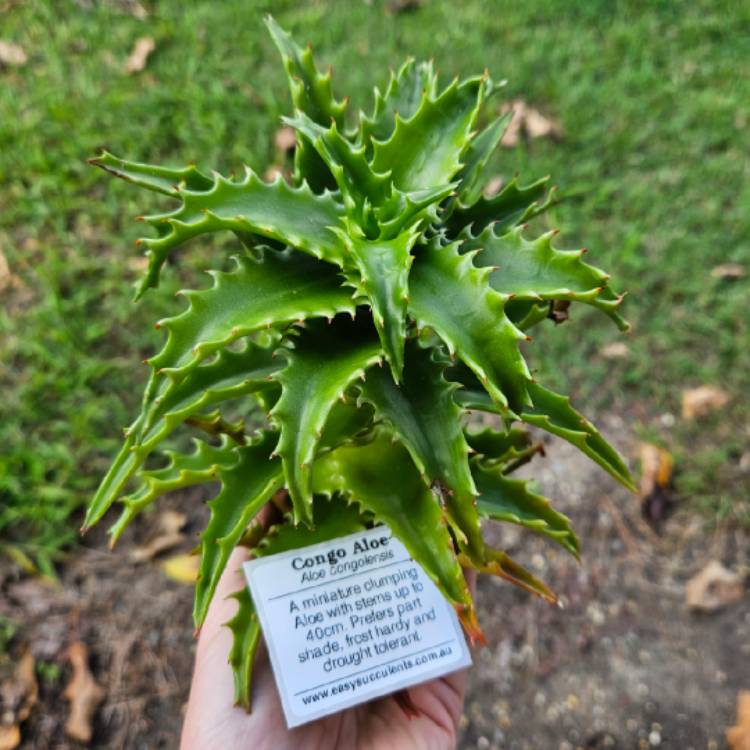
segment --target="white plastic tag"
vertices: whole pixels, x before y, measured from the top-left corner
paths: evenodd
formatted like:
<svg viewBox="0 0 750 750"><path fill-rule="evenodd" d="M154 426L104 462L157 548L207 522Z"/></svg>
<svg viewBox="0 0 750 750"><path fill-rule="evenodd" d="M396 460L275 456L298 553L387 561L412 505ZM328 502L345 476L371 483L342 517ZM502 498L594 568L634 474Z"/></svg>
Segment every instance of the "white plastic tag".
<svg viewBox="0 0 750 750"><path fill-rule="evenodd" d="M472 660L456 614L433 583L386 526L379 527L315 545L246 562L244 570L266 640L273 670L289 728L389 693L469 666Z"/></svg>

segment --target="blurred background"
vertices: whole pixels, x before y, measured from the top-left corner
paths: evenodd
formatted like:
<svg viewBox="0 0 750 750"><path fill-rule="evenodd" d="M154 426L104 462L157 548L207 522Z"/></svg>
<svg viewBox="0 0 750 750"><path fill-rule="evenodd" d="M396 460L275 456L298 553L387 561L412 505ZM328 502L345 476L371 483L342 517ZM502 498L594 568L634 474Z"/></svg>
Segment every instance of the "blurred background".
<svg viewBox="0 0 750 750"><path fill-rule="evenodd" d="M148 369L139 363L162 345L152 322L182 309L172 292L200 284L207 257L232 251L231 236L196 241L164 272L161 291L132 304L132 285L145 266L134 242L143 229L133 218L156 207L153 199L85 164L103 146L125 158L175 166L189 162L227 174L247 163L260 173L283 165L288 144L278 118L291 110L283 69L261 20L268 11L302 43L311 41L319 64L333 65L335 93L350 96L350 112L372 108L372 89L408 56L433 59L444 81L485 70L509 83L495 106L514 108L514 122L494 160L498 185L519 172L523 183L550 174L561 200L527 230L560 229L559 248L589 248L588 261L611 272L633 330L624 337L604 318L575 305L563 326L542 326L527 354L549 385L564 389L620 448L642 481L641 497L630 496L557 442L530 472L572 517L583 538L583 566L564 560L542 542L501 530L497 540L549 581L568 605L561 613L493 581L480 585L481 614L490 645L476 655L460 744L466 748L721 748L739 690L750 689L750 607L745 585L750 563L750 335L747 310L750 263L750 4L727 1L528 0L524 3L432 0L209 1L127 0L0 1L0 707L0 747L176 747L192 657L190 565L184 561L204 520L200 494L184 493L138 524L110 554L102 531L78 540L81 510L115 452L140 398ZM88 722L65 730L71 706L82 707Z"/></svg>

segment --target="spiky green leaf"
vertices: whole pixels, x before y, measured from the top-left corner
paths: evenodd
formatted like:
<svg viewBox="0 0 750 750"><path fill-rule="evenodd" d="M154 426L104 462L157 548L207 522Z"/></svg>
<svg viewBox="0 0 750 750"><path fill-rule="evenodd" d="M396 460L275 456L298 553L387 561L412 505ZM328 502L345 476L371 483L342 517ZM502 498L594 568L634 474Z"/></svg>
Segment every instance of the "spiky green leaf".
<svg viewBox="0 0 750 750"><path fill-rule="evenodd" d="M459 255L457 242L443 247L434 242L418 246L410 277L410 310L420 325L429 326L437 332L452 353L456 353L477 376L484 387L501 409L518 412L528 400L526 389L530 374L518 348L518 341L526 337L513 326L503 311L508 297L490 289L487 278L491 269L477 269L473 263L474 253Z"/></svg>
<svg viewBox="0 0 750 750"><path fill-rule="evenodd" d="M129 480L140 465L139 459L133 452L136 436L131 432L126 438L120 450L100 483L94 496L89 503L80 533L84 533L98 522L118 497Z"/></svg>
<svg viewBox="0 0 750 750"><path fill-rule="evenodd" d="M261 631L259 621L251 598L247 589L244 587L231 596L238 602L238 609L231 619L225 624L230 630L232 634L232 645L228 657L228 661L232 669L234 681L234 702L249 711L251 707L251 680L254 657L260 642Z"/></svg>
<svg viewBox="0 0 750 750"><path fill-rule="evenodd" d="M483 189L488 179L486 172L487 164L508 126L513 113L509 112L498 117L480 133L472 139L467 149L464 159L464 166L458 176L457 201L464 206L469 206L474 204L481 198Z"/></svg>
<svg viewBox="0 0 750 750"><path fill-rule="evenodd" d="M109 530L112 545L118 540L125 529L138 514L161 496L178 489L213 481L217 478L219 471L227 469L237 463L236 445L224 437L220 445L215 446L199 440L194 440L195 447L192 453L184 454L173 451L165 452L168 459L167 465L158 469L137 472L136 476L142 484L135 492L122 498L123 509L119 518Z"/></svg>
<svg viewBox="0 0 750 750"><path fill-rule="evenodd" d="M509 458L526 449L531 445L531 439L527 431L522 429L510 429L503 431L486 427L480 430L466 428L464 432L467 443L472 450L482 455L487 459L499 462L505 462Z"/></svg>
<svg viewBox="0 0 750 750"><path fill-rule="evenodd" d="M506 311L509 317L516 327L525 332L534 326L546 319L552 318L551 311L551 306L555 303L543 302L540 303L528 300L511 300L506 307Z"/></svg>
<svg viewBox="0 0 750 750"><path fill-rule="evenodd" d="M296 522L312 523L312 466L328 415L335 403L341 398L354 379L364 377L367 369L382 359L382 350L367 321L336 318L332 324L314 323L300 331L287 355L287 364L273 379L282 386L282 394L271 413L271 419L281 432L275 453L281 456L288 490L293 503Z"/></svg>
<svg viewBox="0 0 750 750"><path fill-rule="evenodd" d="M516 176L495 195L488 198L481 196L473 204L467 205L457 202L446 220L446 229L449 237L455 237L462 233L469 226L474 234L481 232L490 224L495 224L495 231L499 234L517 225L523 224L546 210L552 202L552 191L548 192L549 178L544 178L525 186L520 185Z"/></svg>
<svg viewBox="0 0 750 750"><path fill-rule="evenodd" d="M85 526L93 525L119 496L130 479L157 445L163 441L173 430L192 416L209 406L250 393L271 392L278 389L268 378L281 364L273 358L273 350L260 347L248 341L240 351L221 350L213 361L194 368L178 381L154 374L151 380L151 389L143 405L141 415L129 429L122 449L111 469L102 482L88 510Z"/></svg>
<svg viewBox="0 0 750 750"><path fill-rule="evenodd" d="M213 184L213 179L199 171L194 165L189 165L183 168L170 168L123 160L104 150L100 155L89 160L89 163L99 167L113 175L143 188L164 194L178 199L181 190L186 188L192 190L209 190Z"/></svg>
<svg viewBox="0 0 750 750"><path fill-rule="evenodd" d="M428 223L437 221L439 204L454 190L456 182L412 192L404 192L394 189L390 196L376 212L378 226L379 238L384 240L391 239L419 223Z"/></svg>
<svg viewBox="0 0 750 750"><path fill-rule="evenodd" d="M421 348L413 339L407 343L402 385L397 385L388 372L373 370L361 388L362 398L373 405L377 417L384 419L407 448L427 485L440 488L456 534L472 557L481 559L484 546L475 505L476 490L468 462L468 447L461 428L461 411L452 398L455 387L443 378L443 365L434 359L430 350Z"/></svg>
<svg viewBox="0 0 750 750"><path fill-rule="evenodd" d="M341 312L354 313L355 307L351 293L344 288L334 268L294 252L266 251L261 262L247 256L236 257L236 268L230 272L212 272L214 286L203 290L182 292L189 302L188 308L178 316L161 321L159 325L168 332L166 347L148 361L155 370L164 372L174 377L183 377L209 355L238 339L265 327L320 317L330 318Z"/></svg>
<svg viewBox="0 0 750 750"><path fill-rule="evenodd" d="M399 443L392 443L384 432L363 446L343 446L318 458L314 468L314 485L316 492L340 492L348 496L364 510L372 512L377 520L386 523L409 552L457 609L467 629L477 638L479 633L472 601L460 566L456 558L444 516L437 498L425 484L408 451Z"/></svg>
<svg viewBox="0 0 750 750"><path fill-rule="evenodd" d="M364 439L373 427L373 419L374 411L369 404L357 404L353 397L336 403L328 414L319 445L318 450L333 449L344 443Z"/></svg>
<svg viewBox="0 0 750 750"><path fill-rule="evenodd" d="M500 467L489 465L483 461L472 460L472 471L479 493L477 509L482 516L495 520L517 524L553 539L578 558L580 554L579 540L573 531L568 518L554 509L548 499L530 490L528 481L511 479L504 475Z"/></svg>
<svg viewBox="0 0 750 750"><path fill-rule="evenodd" d="M265 18L266 25L279 52L286 72L292 100L295 109L300 110L316 123L328 127L332 121L343 127L343 117L346 107L346 101L337 101L332 94L330 70L325 74L318 71L310 47L300 48L286 31L279 26L270 15ZM303 137L295 152L295 178L298 184L305 179L314 191L318 192L335 187L335 181L329 169L307 139Z"/></svg>
<svg viewBox="0 0 750 750"><path fill-rule="evenodd" d="M265 19L265 23L281 56L287 76L294 107L302 111L315 122L328 126L332 120L341 125L346 106L346 101L337 101L332 94L330 71L324 74L319 72L315 64L311 47L302 48L294 41L289 33L282 29L269 14Z"/></svg>
<svg viewBox="0 0 750 750"><path fill-rule="evenodd" d="M299 111L294 118L283 118L284 122L303 134L313 146L331 171L341 192L348 215L355 220L365 232L370 233L375 230L374 219L368 210L371 205L379 206L390 193L390 181L388 175L374 173L365 155L365 146L356 146L348 141L339 131L335 121L326 129Z"/></svg>
<svg viewBox="0 0 750 750"><path fill-rule="evenodd" d="M543 598L552 603L557 603L558 599L555 593L543 582L503 551L486 548L485 553L485 562L481 565L477 565L466 559L466 565L475 569L479 572L500 577L527 591Z"/></svg>
<svg viewBox="0 0 750 750"><path fill-rule="evenodd" d="M193 613L196 627L202 624L219 580L231 553L250 522L264 505L283 484L283 473L281 462L271 456L273 449L278 437L274 432L263 432L255 442L234 449L237 455L236 463L226 468L220 467L218 479L221 483L221 489L218 495L208 503L211 515L208 525L201 535L201 563L196 587Z"/></svg>
<svg viewBox="0 0 750 750"><path fill-rule="evenodd" d="M406 330L406 320L408 297L408 278L413 259L410 251L417 237L416 232L406 232L391 240L368 240L341 235L349 255L359 272L358 293L369 300L372 308L374 322L385 354L395 378L399 381L403 364L403 353Z"/></svg>
<svg viewBox="0 0 750 750"><path fill-rule="evenodd" d="M167 345L149 362L155 370L146 391L141 415L130 429L124 445L97 491L87 511L84 528L88 528L99 520L121 492L126 483L143 461L145 454L134 451L145 424L149 429L154 423L146 423L148 415L158 408L159 399L168 400L175 382L184 378L208 356L238 339L266 326L318 316L333 317L337 312L347 311L353 314L355 308L350 293L341 286L333 268L296 253L267 251L261 262L247 256L236 259L236 269L228 273L214 273L214 285L206 290L185 292L190 305L181 315L161 321L161 326L168 331Z"/></svg>
<svg viewBox="0 0 750 750"><path fill-rule="evenodd" d="M404 121L411 119L418 109L424 97L434 99L437 95L437 78L431 62L416 62L410 57L397 72L392 74L384 96L376 87L374 109L370 116L360 114L360 134L361 142L368 145L374 140L383 142L390 138L394 130L396 114Z"/></svg>
<svg viewBox="0 0 750 750"><path fill-rule="evenodd" d="M552 247L553 232L545 234L534 240L527 240L523 237L521 228L515 228L499 236L494 226L488 226L485 230L463 243L462 250L480 249L475 262L480 267L493 267L497 269L490 276L490 282L493 288L520 300L566 300L580 302L592 305L606 314L622 329L627 329L627 325L619 314L618 309L622 298L612 292L608 285L609 276L599 269L582 261L585 250L562 251Z"/></svg>
<svg viewBox="0 0 750 750"><path fill-rule="evenodd" d="M170 382L168 386L152 404L139 430L138 450L147 450L159 443L179 424L192 415L214 404L263 390L277 390L270 380L281 364L274 356L274 349L257 346L253 341L246 340L241 350L224 349L219 351L215 358L190 370L180 379Z"/></svg>
<svg viewBox="0 0 750 750"><path fill-rule="evenodd" d="M157 286L160 270L170 252L193 237L210 232L229 230L239 233L249 233L276 240L323 260L341 265L341 249L331 228L339 226L344 213L344 206L330 193L315 195L305 184L294 189L279 177L272 183L264 182L247 167L244 178L231 180L215 173L212 187L202 190L181 189L178 193L183 205L175 211L144 217L158 231L158 237L139 240L146 247L149 264L147 272L139 287L137 296L141 296L148 288Z"/></svg>
<svg viewBox="0 0 750 750"><path fill-rule="evenodd" d="M483 79L473 78L459 84L456 80L436 98L427 93L423 97L419 107L408 121L397 116L394 132L386 142L374 142L373 167L379 173L391 172L393 183L397 189L408 192L431 188L449 183L461 167L461 158L467 146L471 131L475 123L484 88Z"/></svg>
<svg viewBox="0 0 750 750"><path fill-rule="evenodd" d="M628 469L619 455L588 420L571 406L570 399L545 388L537 383L529 385L529 392L533 406L523 410L521 417L524 421L563 438L577 447L603 468L612 476L631 490L636 491L635 485Z"/></svg>

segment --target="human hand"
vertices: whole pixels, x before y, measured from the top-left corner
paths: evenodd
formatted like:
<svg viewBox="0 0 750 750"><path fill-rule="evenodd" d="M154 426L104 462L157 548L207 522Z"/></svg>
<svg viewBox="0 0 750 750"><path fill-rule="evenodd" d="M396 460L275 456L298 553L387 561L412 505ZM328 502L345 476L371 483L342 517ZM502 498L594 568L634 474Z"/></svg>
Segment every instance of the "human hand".
<svg viewBox="0 0 750 750"><path fill-rule="evenodd" d="M237 548L232 556L218 586L199 638L193 677L181 741L181 750L323 750L400 750L436 750L455 748L464 699L466 676L465 670L409 688L407 701L414 710L409 716L393 696L387 696L314 721L291 730L287 728L265 645L262 641L254 664L252 680L252 714L234 706L232 674L227 659L231 643L231 632L222 625L232 617L237 603L227 597L245 585L240 565L247 557L246 551Z"/></svg>

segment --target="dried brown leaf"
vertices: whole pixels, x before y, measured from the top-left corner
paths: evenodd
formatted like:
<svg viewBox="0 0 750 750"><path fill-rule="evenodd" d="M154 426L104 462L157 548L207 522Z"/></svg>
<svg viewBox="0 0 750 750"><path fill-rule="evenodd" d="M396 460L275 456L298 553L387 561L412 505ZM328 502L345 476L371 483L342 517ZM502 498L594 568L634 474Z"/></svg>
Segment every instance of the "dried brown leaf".
<svg viewBox="0 0 750 750"><path fill-rule="evenodd" d="M16 286L18 282L17 278L11 273L7 259L1 249L0 252L0 292L10 288Z"/></svg>
<svg viewBox="0 0 750 750"><path fill-rule="evenodd" d="M724 567L719 561L712 560L697 574L686 583L685 594L686 605L691 609L711 612L739 601L744 596L744 584L740 576Z"/></svg>
<svg viewBox="0 0 750 750"><path fill-rule="evenodd" d="M605 359L621 359L627 357L630 352L629 347L624 342L618 341L609 344L603 347L600 352L601 356Z"/></svg>
<svg viewBox="0 0 750 750"><path fill-rule="evenodd" d="M502 104L501 113L512 111L511 120L500 142L502 146L509 148L517 146L522 138L529 140L541 138L560 139L563 135L562 127L557 121L544 115L538 110L528 105L525 101L518 99Z"/></svg>
<svg viewBox="0 0 750 750"><path fill-rule="evenodd" d="M673 457L669 452L655 445L648 443L641 443L640 448L641 474L640 488L641 508L642 517L656 532L660 530L661 525L672 512L676 504L671 490L673 467Z"/></svg>
<svg viewBox="0 0 750 750"><path fill-rule="evenodd" d="M726 733L727 742L731 750L750 750L750 691L745 690L738 692L737 703L737 721L736 725L728 729Z"/></svg>
<svg viewBox="0 0 750 750"><path fill-rule="evenodd" d="M0 65L15 66L22 66L29 60L24 50L20 45L10 42L0 40Z"/></svg>
<svg viewBox="0 0 750 750"><path fill-rule="evenodd" d="M21 734L19 724L9 724L11 725L0 724L0 750L14 750L21 744Z"/></svg>
<svg viewBox="0 0 750 750"><path fill-rule="evenodd" d="M683 418L688 420L703 416L713 411L723 407L729 402L729 396L726 392L719 388L714 386L705 385L683 391L682 396L682 414Z"/></svg>
<svg viewBox="0 0 750 750"><path fill-rule="evenodd" d="M746 275L745 269L740 263L729 263L721 264L715 267L711 271L711 276L715 278L726 280L734 280L742 278Z"/></svg>
<svg viewBox="0 0 750 750"><path fill-rule="evenodd" d="M512 110L512 117L500 141L501 146L508 148L514 148L520 143L522 132L522 126L525 114L526 104L521 100L515 100L502 105L501 112L506 113Z"/></svg>
<svg viewBox="0 0 750 750"><path fill-rule="evenodd" d="M193 584L197 579L200 563L200 559L197 555L187 554L180 554L169 558L161 564L162 569L167 576L173 580L182 583Z"/></svg>
<svg viewBox="0 0 750 750"><path fill-rule="evenodd" d="M125 63L123 69L126 74L131 75L143 71L151 54L155 51L156 47L155 40L151 37L141 37L135 43L132 51Z"/></svg>
<svg viewBox="0 0 750 750"><path fill-rule="evenodd" d="M165 511L159 515L155 532L147 543L133 549L130 553L131 560L135 562L144 562L152 559L161 553L178 546L184 541L185 536L181 531L188 519L184 514L174 511Z"/></svg>
<svg viewBox="0 0 750 750"><path fill-rule="evenodd" d="M653 444L647 443L641 443L640 449L641 467L641 477L640 494L644 497L654 492L656 488L666 489L670 486L673 467L673 458L669 452Z"/></svg>
<svg viewBox="0 0 750 750"><path fill-rule="evenodd" d="M134 17L139 20L146 20L148 17L148 12L144 6L137 0L127 0L125 6L128 12Z"/></svg>
<svg viewBox="0 0 750 750"><path fill-rule="evenodd" d="M4 680L0 684L0 750L12 750L20 745L21 739L20 724L27 719L38 698L38 686L35 674L35 662L30 650L24 649L16 666L9 678Z"/></svg>
<svg viewBox="0 0 750 750"><path fill-rule="evenodd" d="M69 648L67 654L73 670L73 675L62 696L70 702L69 716L65 726L66 735L83 743L90 743L93 733L92 722L98 707L104 698L105 693L103 689L95 680L89 669L87 650L83 643L76 641Z"/></svg>
<svg viewBox="0 0 750 750"><path fill-rule="evenodd" d="M149 261L146 256L132 256L127 259L126 264L129 270L133 271L140 274L146 271Z"/></svg>
<svg viewBox="0 0 750 750"><path fill-rule="evenodd" d="M562 129L558 122L541 114L538 110L528 107L526 113L526 117L524 123L526 133L529 139L546 138L557 139L562 136Z"/></svg>
<svg viewBox="0 0 750 750"><path fill-rule="evenodd" d="M274 182L280 174L285 179L285 175L283 167L277 165L273 165L268 167L264 174L264 180L267 182Z"/></svg>
<svg viewBox="0 0 750 750"><path fill-rule="evenodd" d="M296 134L294 129L288 126L284 126L277 131L274 138L275 149L283 155L286 155L294 151L296 144Z"/></svg>
<svg viewBox="0 0 750 750"><path fill-rule="evenodd" d="M505 182L503 178L499 176L495 176L490 179L485 186L483 192L484 196L488 198L492 197L498 193L499 193Z"/></svg>

